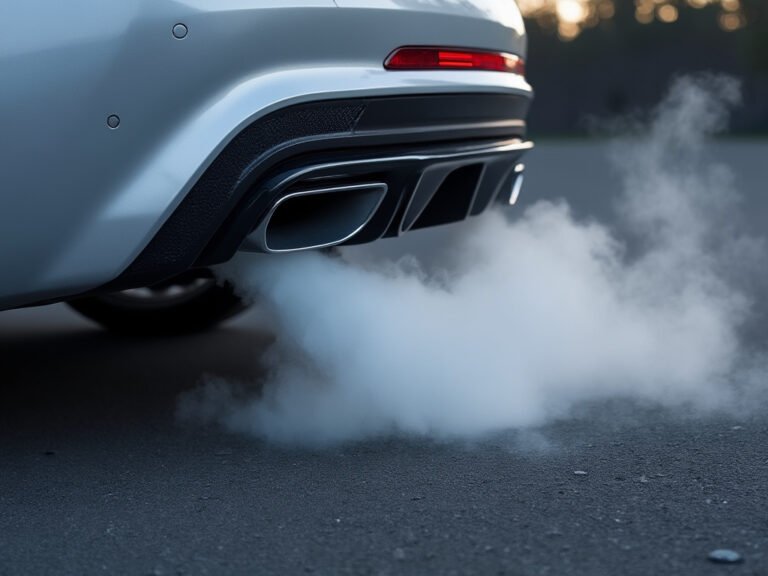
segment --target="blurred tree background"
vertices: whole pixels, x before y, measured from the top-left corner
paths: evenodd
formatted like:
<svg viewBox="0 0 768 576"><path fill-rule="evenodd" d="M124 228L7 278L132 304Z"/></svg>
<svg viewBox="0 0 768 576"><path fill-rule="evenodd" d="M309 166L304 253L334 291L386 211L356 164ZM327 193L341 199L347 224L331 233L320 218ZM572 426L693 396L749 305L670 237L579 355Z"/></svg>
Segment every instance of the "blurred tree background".
<svg viewBox="0 0 768 576"><path fill-rule="evenodd" d="M768 0L518 0L526 17L529 34L528 77L536 90L536 101L529 120L533 135L564 135L589 133L590 118L610 117L648 108L658 102L675 76L698 72L712 72L729 74L742 80L744 101L733 117L732 132L743 134L768 134Z"/></svg>

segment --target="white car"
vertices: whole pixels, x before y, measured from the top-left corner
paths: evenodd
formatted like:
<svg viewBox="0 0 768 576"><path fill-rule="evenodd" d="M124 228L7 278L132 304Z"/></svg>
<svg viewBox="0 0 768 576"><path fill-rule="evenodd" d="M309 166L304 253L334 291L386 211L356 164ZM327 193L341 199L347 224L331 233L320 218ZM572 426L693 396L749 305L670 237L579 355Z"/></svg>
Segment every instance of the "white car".
<svg viewBox="0 0 768 576"><path fill-rule="evenodd" d="M105 327L132 332L199 330L213 325L243 307L230 287L215 283L209 267L227 261L239 250L281 253L369 242L478 215L496 201L514 203L522 181L521 154L532 146L526 139L526 116L533 93L525 78L526 38L521 14L512 0L4 0L0 7L0 310L64 300Z"/></svg>

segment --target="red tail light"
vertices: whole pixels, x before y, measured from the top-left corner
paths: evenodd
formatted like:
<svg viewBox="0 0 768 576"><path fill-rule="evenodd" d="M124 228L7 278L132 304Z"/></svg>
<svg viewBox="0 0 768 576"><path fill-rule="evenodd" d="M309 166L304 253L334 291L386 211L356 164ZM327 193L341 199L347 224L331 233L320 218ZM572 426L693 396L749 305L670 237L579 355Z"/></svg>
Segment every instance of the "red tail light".
<svg viewBox="0 0 768 576"><path fill-rule="evenodd" d="M407 47L398 49L389 56L385 62L385 68L391 70L428 70L457 69L495 71L513 73L521 75L525 75L525 62L520 58L509 53L456 49L421 47Z"/></svg>

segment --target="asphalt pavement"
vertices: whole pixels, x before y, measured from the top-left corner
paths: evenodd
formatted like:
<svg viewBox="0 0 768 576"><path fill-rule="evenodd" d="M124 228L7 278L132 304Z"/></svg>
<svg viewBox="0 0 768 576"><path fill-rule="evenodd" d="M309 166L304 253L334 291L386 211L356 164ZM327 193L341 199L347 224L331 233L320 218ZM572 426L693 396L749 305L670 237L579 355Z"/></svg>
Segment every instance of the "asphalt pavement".
<svg viewBox="0 0 768 576"><path fill-rule="evenodd" d="M617 401L584 408L572 417L536 430L515 431L476 442L450 443L402 439L367 442L317 451L281 448L210 426L179 424L174 415L179 395L197 386L203 373L255 382L263 369L258 358L273 338L258 310L211 334L170 339L138 340L108 335L59 306L0 313L0 575L393 574L644 574L768 574L768 416L706 418L670 413ZM583 147L565 144L543 149L537 161L543 181L534 190L555 190L557 182L547 183L547 153L558 154L563 166L583 171L583 186L574 192L578 211L590 212L590 202L602 205L581 158ZM741 563L716 565L707 555L718 548L738 552ZM755 206L762 206L759 180L753 180ZM740 152L733 157L751 166Z"/></svg>

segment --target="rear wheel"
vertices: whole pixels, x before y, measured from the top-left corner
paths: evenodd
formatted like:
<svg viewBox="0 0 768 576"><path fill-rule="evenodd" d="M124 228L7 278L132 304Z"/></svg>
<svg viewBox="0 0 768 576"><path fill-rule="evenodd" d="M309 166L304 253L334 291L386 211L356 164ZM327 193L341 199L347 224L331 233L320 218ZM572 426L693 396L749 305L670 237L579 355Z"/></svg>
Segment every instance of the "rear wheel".
<svg viewBox="0 0 768 576"><path fill-rule="evenodd" d="M168 335L198 332L209 329L246 309L247 305L230 284L218 282L208 270L194 271L153 286L102 295L92 296L70 301L69 305L82 315L112 331L140 335Z"/></svg>

